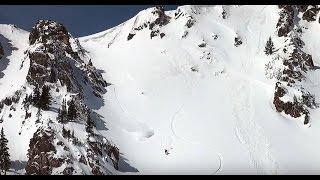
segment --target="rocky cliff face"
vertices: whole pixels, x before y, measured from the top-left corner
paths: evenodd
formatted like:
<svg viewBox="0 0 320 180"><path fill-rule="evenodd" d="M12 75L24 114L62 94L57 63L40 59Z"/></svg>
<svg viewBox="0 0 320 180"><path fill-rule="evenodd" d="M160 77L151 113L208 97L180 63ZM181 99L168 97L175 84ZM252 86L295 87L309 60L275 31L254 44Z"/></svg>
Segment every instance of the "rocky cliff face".
<svg viewBox="0 0 320 180"><path fill-rule="evenodd" d="M72 36L63 25L57 22L49 20L40 20L35 25L29 35L29 46L25 53L24 60L29 59L30 65L26 78L26 82L24 86L11 96L9 96L0 102L0 109L10 106L10 111L20 109L26 112L21 116L22 126L32 126L37 129L30 141L28 153L28 160L25 169L26 174L40 175L59 174L111 174L113 170L118 169L119 152L115 145L110 143L107 138L99 134L95 126L95 121L99 121L99 115L94 112L91 106L103 102L102 96L106 91L107 82L103 79L101 74L93 65L90 58L77 39L73 38ZM40 108L35 99L39 98L40 92L43 96L46 87L50 95L50 102L49 107L45 109ZM74 116L63 114L64 121L60 120L62 107L71 115L69 106L73 106Z"/></svg>
<svg viewBox="0 0 320 180"><path fill-rule="evenodd" d="M65 159L60 157L58 158L54 157L57 152L56 148L53 146L54 136L54 131L51 129L47 129L39 128L32 139L30 141L30 148L28 154L30 160L29 160L25 169L26 169L26 174L33 175L37 175L35 174L42 175L49 175L53 172L52 171L53 168L57 168L61 166L65 160Z"/></svg>
<svg viewBox="0 0 320 180"><path fill-rule="evenodd" d="M161 39L162 38L166 35L162 32L161 31L161 27L165 26L166 25L170 22L171 17L167 16L163 7L156 7L151 10L150 15L146 16L147 17L151 16L151 18L143 20L134 24L133 28L129 34L127 38L128 41L132 39L136 34L138 32L146 28L148 28L151 32L150 31L150 36L151 40L152 38L160 35ZM136 20L136 21L139 20L139 14Z"/></svg>
<svg viewBox="0 0 320 180"><path fill-rule="evenodd" d="M85 53L79 42L71 36L63 25L54 21L46 20L40 20L33 28L29 36L30 47L27 52L30 62L30 67L27 78L27 82L35 88L40 88L47 84L53 90L57 92L63 92L66 88L66 94L62 93L64 97L73 94L71 98L74 102L75 108L77 113L76 118L71 121L86 125L87 127L88 116L92 118L92 112L85 99L95 97L100 100L102 94L106 92L105 88L107 84L97 69L91 64L91 59L86 63L80 57L84 57ZM55 123L51 120L47 120L47 126L43 129L36 132L30 142L29 159L26 169L27 174L54 174L58 173L69 174L87 173L89 171L93 174L107 174L106 160L111 158L110 150L104 147L112 146L106 139L93 130L87 133L86 139L79 139L75 134L75 130L71 131L67 124L57 129ZM54 100L61 103L61 96L52 95ZM44 170L33 164L39 164L39 160L47 169ZM86 171L82 169L79 163L88 166ZM110 160L111 165L117 169L118 160L113 164ZM76 156L73 151L77 150L81 152Z"/></svg>
<svg viewBox="0 0 320 180"><path fill-rule="evenodd" d="M33 28L30 34L29 40L31 47L28 52L28 55L30 59L30 67L27 80L30 84L41 87L46 82L55 83L59 81L63 87L65 84L69 92L82 92L83 88L79 82L77 82L75 70L81 71L80 78L85 79L85 83L90 82L95 90L95 94L103 93L103 89L107 84L102 78L101 74L99 74L93 66L84 64L84 61L79 57L78 52L74 49L81 49L80 44L76 43L74 44L75 48L72 48L70 41L75 42L77 41L70 35L62 24L53 21L45 20L40 20Z"/></svg>
<svg viewBox="0 0 320 180"><path fill-rule="evenodd" d="M100 98L102 94L106 92L104 88L108 85L101 75L91 63L85 64L82 58L80 58L77 50L82 49L79 44L68 32L62 24L48 20L41 20L33 27L29 37L30 47L27 52L27 55L30 60L30 66L27 78L27 82L37 88L41 88L45 84L50 84L53 89L57 86L66 87L67 91L71 93L77 93L73 98L76 102L77 109L85 113L86 106L83 99L90 94ZM74 47L73 48L70 42L72 42Z"/></svg>
<svg viewBox="0 0 320 180"><path fill-rule="evenodd" d="M286 45L277 53L277 57L282 60L284 67L278 80L279 80L276 84L273 102L278 112L283 112L295 118L304 116L304 124L309 124L310 118L308 109L317 107L314 95L310 94L303 86L302 84L308 71L314 71L314 64L311 55L304 52L303 50L304 42L300 39L306 27L300 25L299 21L295 23L293 22L299 20L298 15L302 16L302 19L308 21L316 21L315 17L319 11L318 6L310 6L280 5L280 17L276 26L278 29L278 36L286 38ZM301 93L290 98L293 100L286 102L280 99L291 90L297 90Z"/></svg>

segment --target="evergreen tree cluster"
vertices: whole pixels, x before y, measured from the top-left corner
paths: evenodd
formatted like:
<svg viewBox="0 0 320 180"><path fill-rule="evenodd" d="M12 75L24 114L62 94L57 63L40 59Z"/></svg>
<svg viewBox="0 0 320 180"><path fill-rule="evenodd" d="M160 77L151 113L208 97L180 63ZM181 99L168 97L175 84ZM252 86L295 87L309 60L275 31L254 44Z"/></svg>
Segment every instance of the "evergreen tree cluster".
<svg viewBox="0 0 320 180"><path fill-rule="evenodd" d="M93 132L93 127L95 126L94 122L91 117L91 113L89 109L87 109L87 115L86 128L86 132L90 134L94 133Z"/></svg>
<svg viewBox="0 0 320 180"><path fill-rule="evenodd" d="M38 87L37 87L34 89L33 94L27 95L26 95L24 100L23 101L23 105L25 112L25 119L31 117L31 111L30 113L28 112L30 107L28 106L33 105L38 108L36 116L37 116L37 123L40 122L41 112L41 110L49 110L50 104L51 106L52 97L50 93L50 87L46 85L45 84L42 88L41 94Z"/></svg>
<svg viewBox="0 0 320 180"><path fill-rule="evenodd" d="M89 66L93 66L91 59L90 59L88 63Z"/></svg>
<svg viewBox="0 0 320 180"><path fill-rule="evenodd" d="M0 140L0 176L3 172L5 176L6 174L6 173L9 169L11 164L10 159L10 157L8 145L8 141L5 136L3 128L1 129Z"/></svg>
<svg viewBox="0 0 320 180"><path fill-rule="evenodd" d="M35 88L34 91L32 98L32 103L34 106L39 108L43 110L49 110L49 106L50 108L52 98L50 92L50 87L46 85L45 84L42 88L42 93L40 93L39 88Z"/></svg>
<svg viewBox="0 0 320 180"><path fill-rule="evenodd" d="M32 94L29 95L26 95L25 99L23 101L23 105L25 112L25 119L29 118L30 116L31 118L31 113L32 112L28 113L30 106L32 102L32 97L33 99Z"/></svg>
<svg viewBox="0 0 320 180"><path fill-rule="evenodd" d="M40 123L40 120L42 116L41 108L40 110L39 106L37 112L36 116L37 118L36 123Z"/></svg>
<svg viewBox="0 0 320 180"><path fill-rule="evenodd" d="M71 131L70 130L66 130L63 125L62 132L62 136L65 138L69 139L74 137L74 130L71 135Z"/></svg>
<svg viewBox="0 0 320 180"><path fill-rule="evenodd" d="M62 132L62 136L67 139L70 140L68 139L72 139L72 143L75 145L80 145L81 143L78 138L75 137L74 132L73 130L72 132L72 134L70 130L66 130L66 129L63 125Z"/></svg>
<svg viewBox="0 0 320 180"><path fill-rule="evenodd" d="M63 123L65 123L67 118L67 112L66 105L66 101L67 100L63 99L61 107L63 108L60 109L59 107L58 112L58 116L57 118L58 122Z"/></svg>
<svg viewBox="0 0 320 180"><path fill-rule="evenodd" d="M51 68L50 74L50 78L49 79L51 83L55 83L57 80L57 76L55 72L54 68Z"/></svg>
<svg viewBox="0 0 320 180"><path fill-rule="evenodd" d="M70 102L70 103L68 107L67 118L70 122L70 120L74 120L77 116L77 112L75 104L75 101L72 99Z"/></svg>
<svg viewBox="0 0 320 180"><path fill-rule="evenodd" d="M65 99L63 99L61 107L62 108L58 110L58 116L57 118L58 122L63 123L65 123L69 121L73 120L77 118L77 111L75 103L76 102L72 99L69 103L68 110L66 107L67 104Z"/></svg>
<svg viewBox="0 0 320 180"><path fill-rule="evenodd" d="M264 51L266 55L272 55L273 54L275 50L274 45L270 36L266 44L265 49Z"/></svg>

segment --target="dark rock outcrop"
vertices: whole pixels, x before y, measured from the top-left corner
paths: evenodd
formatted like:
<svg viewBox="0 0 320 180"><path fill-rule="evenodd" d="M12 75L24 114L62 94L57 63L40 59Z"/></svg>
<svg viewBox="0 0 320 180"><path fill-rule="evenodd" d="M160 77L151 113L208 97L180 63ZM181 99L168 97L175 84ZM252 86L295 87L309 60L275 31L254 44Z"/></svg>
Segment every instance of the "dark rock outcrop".
<svg viewBox="0 0 320 180"><path fill-rule="evenodd" d="M127 38L128 41L132 39L135 35L136 34L132 34L130 32Z"/></svg>
<svg viewBox="0 0 320 180"><path fill-rule="evenodd" d="M319 12L320 8L319 9L317 5L279 5L279 7L281 10L279 14L280 14L280 17L276 26L278 29L278 36L280 37L284 36L286 37L291 30L292 30L294 25L293 23L295 16L295 10L300 13L302 13L302 19L307 21L310 22L312 21L316 21L316 17Z"/></svg>
<svg viewBox="0 0 320 180"><path fill-rule="evenodd" d="M64 160L59 158L55 158L54 155L56 152L56 150L52 143L53 143L54 135L52 130L46 129L38 129L34 134L33 138L30 141L28 153L28 157L29 159L25 168L27 176L28 175L51 175L53 167L54 168L56 168L61 166L64 162Z"/></svg>
<svg viewBox="0 0 320 180"><path fill-rule="evenodd" d="M160 33L160 38L162 39L165 35L165 33Z"/></svg>
<svg viewBox="0 0 320 180"><path fill-rule="evenodd" d="M104 174L100 167L100 163L102 163L96 158L99 156L106 156L105 160L111 164L112 164L115 169L119 170L119 165L120 153L118 148L114 145L110 144L110 142L105 142L98 136L96 136L96 141L93 142L89 141L86 143L90 146L86 149L88 162L86 161L84 157L83 157L81 161L88 163L92 170L92 174L97 175L99 175Z"/></svg>
<svg viewBox="0 0 320 180"><path fill-rule="evenodd" d="M160 33L161 26L162 27L166 25L170 22L171 17L166 15L163 7L155 7L151 13L156 17L153 21L148 21L136 27L133 27L133 32L129 33L130 34L126 37L128 41L132 39L135 35L137 31L140 31L148 27L151 31L150 35L151 39L156 36L161 36L161 39L164 35L164 33Z"/></svg>
<svg viewBox="0 0 320 180"><path fill-rule="evenodd" d="M201 48L207 47L205 46L208 45L204 42L201 43L197 46Z"/></svg>
<svg viewBox="0 0 320 180"><path fill-rule="evenodd" d="M151 39L156 36L160 35L161 37L161 39L164 35L164 33L160 33L160 28L163 26L167 25L170 21L171 18L165 14L165 11L163 7L155 7L153 11L152 10L152 14L157 16L157 17L154 21L149 23L149 29L151 30L151 34L150 32Z"/></svg>
<svg viewBox="0 0 320 180"><path fill-rule="evenodd" d="M188 20L187 21L185 25L187 28L191 28L194 24L196 22L194 18L188 13L184 12L179 8L178 8L175 13L175 20L180 19L178 18L186 16Z"/></svg>
<svg viewBox="0 0 320 180"><path fill-rule="evenodd" d="M191 28L195 23L195 21L193 17L191 16L189 16L189 18L186 24L184 25L188 28Z"/></svg>
<svg viewBox="0 0 320 180"><path fill-rule="evenodd" d="M71 64L72 60L75 60L82 64L82 62L77 53L73 51L69 39L70 41L71 36L63 25L54 21L46 20L40 20L32 29L29 36L29 41L30 45L38 45L36 49L28 50L28 55L30 59L30 67L27 78L27 82L33 85L42 87L45 82L50 82L55 83L58 79L62 84L67 86L69 90L79 91L79 85L76 84L76 82ZM54 78L50 76L53 72L56 76ZM70 54L69 58L66 54Z"/></svg>
<svg viewBox="0 0 320 180"><path fill-rule="evenodd" d="M57 41L61 42L62 41L66 46L70 46L70 44L69 40L70 36L68 32L65 27L61 24L54 21L48 20L40 20L32 29L29 36L29 42L31 46L37 42L46 44L49 41Z"/></svg>
<svg viewBox="0 0 320 180"><path fill-rule="evenodd" d="M280 10L281 9L280 13L280 17L276 26L278 29L278 36L280 37L285 36L285 38L292 29L293 27L294 14L294 10L292 6L290 5L279 5Z"/></svg>
<svg viewBox="0 0 320 180"><path fill-rule="evenodd" d="M82 48L79 41L71 36L63 25L54 21L48 20L40 20L33 28L29 38L30 46L26 52L26 57L30 59L30 67L27 76L27 83L34 86L34 88L42 88L45 84L52 89L59 92L60 85L67 87L67 92L74 93L72 100L76 110L76 118L70 119L69 121L84 123L87 119L86 112L92 111L87 103L86 98L90 98L92 102L96 101L100 104L102 96L106 91L105 87L108 85L101 75L100 71L95 68L85 49ZM72 164L76 160L90 167L93 174L106 174L106 167L101 164L101 160L108 153L103 150L101 140L105 137L101 137L97 146L92 146L91 142L82 142L69 131L69 136L64 136L63 132L61 137L56 135L60 131L56 129L54 131L49 124L53 122L50 120L47 126L41 125L30 141L30 149L28 150L29 158L26 168L26 174L52 174L54 168L61 167L62 163L66 167L60 172L53 172L68 175L77 173L76 163ZM82 154L74 158L70 146L77 148L80 146L85 148L88 154ZM55 149L53 141L57 142L56 146L60 148ZM8 99L6 103L12 103L13 99ZM89 61L86 65L84 62L86 57ZM70 105L71 100L65 103ZM63 152L57 154L57 150ZM56 100L57 96L52 98ZM94 138L98 135L92 135ZM74 144L70 145L71 141Z"/></svg>
<svg viewBox="0 0 320 180"><path fill-rule="evenodd" d="M84 89L91 90L93 95L99 98L106 92L105 87L107 86L107 82L103 78L100 72L91 64L86 65L82 59L80 58L78 53L84 54L85 52L78 41L71 36L63 25L54 21L48 20L40 20L32 29L29 40L31 46L27 51L27 55L30 60L30 66L27 78L27 82L37 88L41 88L46 83L52 83L52 88L56 82L67 87L67 92L78 93L74 97L76 108L80 112L84 112L86 107L85 102L84 104L85 93ZM71 43L74 43L75 49L72 48Z"/></svg>
<svg viewBox="0 0 320 180"><path fill-rule="evenodd" d="M302 18L303 20L307 20L308 22L315 21L316 19L316 17L320 9L320 8L317 7L317 5L311 5L311 8L310 8L304 12Z"/></svg>
<svg viewBox="0 0 320 180"><path fill-rule="evenodd" d="M296 9L300 12L305 12L308 8L309 5L294 5Z"/></svg>
<svg viewBox="0 0 320 180"><path fill-rule="evenodd" d="M156 31L151 31L150 36L151 40L154 36L155 37L159 35L159 30L154 30Z"/></svg>
<svg viewBox="0 0 320 180"><path fill-rule="evenodd" d="M288 115L289 115L294 118L297 118L303 116L301 115L305 115L304 120L304 124L308 124L310 119L310 114L304 102L299 101L296 97L292 98L295 100L293 102L287 101L289 102L285 102L280 99L280 98L284 96L287 92L286 88L279 82L276 83L276 84L273 103L274 104L277 111L278 112L283 112ZM303 95L308 99L312 96Z"/></svg>
<svg viewBox="0 0 320 180"><path fill-rule="evenodd" d="M0 41L0 60L4 55L4 51L2 46Z"/></svg>
<svg viewBox="0 0 320 180"><path fill-rule="evenodd" d="M227 17L227 11L226 13L225 9L223 9L222 16L223 19L226 19Z"/></svg>
<svg viewBox="0 0 320 180"><path fill-rule="evenodd" d="M278 37L286 37L289 43L283 48L283 52L287 54L287 49L292 49L291 53L289 54L289 58L282 58L284 67L281 76L276 84L273 103L275 107L278 112L283 112L295 118L305 115L304 124L308 124L310 120L310 114L308 109L317 107L314 96L307 91L301 86L295 84L298 82L302 82L305 78L307 72L314 69L314 64L312 58L312 56L304 52L302 49L305 44L301 39L303 31L299 24L294 24L294 20L298 15L298 13L303 13L302 18L304 20L311 21L315 20L314 16L319 12L316 6L302 5L280 5L279 8L281 9L280 13L280 17L277 24L278 32ZM290 87L303 93L301 97L296 97L296 95L293 95L293 101L284 102L281 99L287 92ZM286 88L283 84L287 84Z"/></svg>
<svg viewBox="0 0 320 180"><path fill-rule="evenodd" d="M152 21L149 25L149 29L152 30L155 25L164 26L168 24L170 20L170 17L165 14L165 11L163 7L155 7L154 11L152 11L152 14L157 15L157 17L153 23Z"/></svg>

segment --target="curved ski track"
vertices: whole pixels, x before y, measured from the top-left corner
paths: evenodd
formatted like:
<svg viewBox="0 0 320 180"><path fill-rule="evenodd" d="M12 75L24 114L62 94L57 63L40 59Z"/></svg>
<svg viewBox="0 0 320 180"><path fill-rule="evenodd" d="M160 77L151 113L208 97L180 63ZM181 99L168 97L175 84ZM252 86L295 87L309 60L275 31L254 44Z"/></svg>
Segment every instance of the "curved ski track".
<svg viewBox="0 0 320 180"><path fill-rule="evenodd" d="M278 168L277 163L273 156L271 152L268 138L264 135L261 127L255 122L254 117L254 107L252 98L253 94L252 85L252 81L249 79L244 79L242 78L237 81L238 82L237 86L235 83L230 89L232 90L231 95L233 101L233 114L236 120L235 131L237 137L241 144L243 144L249 153L251 161L259 174L277 174L277 170ZM242 64L241 71L242 73L249 72L252 68L253 62L251 57L252 53L251 45L250 45L247 52L249 59L244 61L241 57ZM248 34L251 34L251 31L248 26L250 21L248 21L247 26Z"/></svg>
<svg viewBox="0 0 320 180"><path fill-rule="evenodd" d="M201 144L198 142L194 142L185 138L182 137L177 134L175 130L174 125L176 118L176 117L189 102L189 101L191 98L192 90L194 87L194 86L191 79L190 82L190 86L188 96L185 101L185 102L181 104L181 105L178 109L173 115L171 119L171 131L173 135L173 136L182 141L188 144L197 145ZM219 167L214 171L213 175L217 173L222 170L223 166L223 156L218 152L214 150L217 155L219 158ZM185 76L185 80L187 83L187 79Z"/></svg>

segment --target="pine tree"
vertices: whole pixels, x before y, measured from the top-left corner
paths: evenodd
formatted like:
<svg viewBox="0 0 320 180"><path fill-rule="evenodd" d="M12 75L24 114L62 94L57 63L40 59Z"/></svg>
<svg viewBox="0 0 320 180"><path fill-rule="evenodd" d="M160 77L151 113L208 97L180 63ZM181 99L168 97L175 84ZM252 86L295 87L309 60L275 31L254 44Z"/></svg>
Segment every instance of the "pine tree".
<svg viewBox="0 0 320 180"><path fill-rule="evenodd" d="M32 95L26 95L24 101L23 100L23 105L25 112L25 119L27 119L29 115L28 111L29 109L29 107L32 101Z"/></svg>
<svg viewBox="0 0 320 180"><path fill-rule="evenodd" d="M32 98L32 102L34 106L38 107L39 106L40 98L40 92L38 88L35 88L34 91L33 95L34 94Z"/></svg>
<svg viewBox="0 0 320 180"><path fill-rule="evenodd" d="M66 99L63 99L62 105L61 116L63 118L63 122L65 122L67 118L67 112L66 103Z"/></svg>
<svg viewBox="0 0 320 180"><path fill-rule="evenodd" d="M42 110L49 110L49 106L51 105L51 97L52 99L50 92L50 87L45 85L42 88L42 92L40 97L39 106Z"/></svg>
<svg viewBox="0 0 320 180"><path fill-rule="evenodd" d="M90 59L88 63L89 66L92 66L93 65L91 59Z"/></svg>
<svg viewBox="0 0 320 180"><path fill-rule="evenodd" d="M52 67L50 73L50 78L49 78L51 83L55 83L56 81L56 74L54 69Z"/></svg>
<svg viewBox="0 0 320 180"><path fill-rule="evenodd" d="M270 55L273 54L274 50L275 51L274 45L271 39L271 37L269 37L269 39L266 44L265 51L264 51L266 55Z"/></svg>
<svg viewBox="0 0 320 180"><path fill-rule="evenodd" d="M64 129L64 125L63 124L62 131L62 135L65 139L67 136L67 132L65 128Z"/></svg>
<svg viewBox="0 0 320 180"><path fill-rule="evenodd" d="M3 128L1 129L0 140L0 169L2 173L3 171L6 176L6 173L9 169L11 164L10 159L10 155L8 151L10 149L7 146L8 141L5 136Z"/></svg>
<svg viewBox="0 0 320 180"><path fill-rule="evenodd" d="M59 123L64 123L63 120L63 118L61 116L61 110L59 107L58 112L57 118L56 118Z"/></svg>
<svg viewBox="0 0 320 180"><path fill-rule="evenodd" d="M27 109L28 108L30 104L29 97L30 96L26 95L24 100L23 101L23 105L24 109Z"/></svg>
<svg viewBox="0 0 320 180"><path fill-rule="evenodd" d="M37 112L36 116L37 118L36 123L39 123L42 115L41 110L41 109L39 106Z"/></svg>
<svg viewBox="0 0 320 180"><path fill-rule="evenodd" d="M74 120L77 116L77 113L75 105L75 101L72 99L70 102L68 109L67 119L70 121L70 120Z"/></svg>
<svg viewBox="0 0 320 180"><path fill-rule="evenodd" d="M59 123L66 123L67 117L66 101L64 98L62 101L61 110L60 107L58 111L58 115L57 119Z"/></svg>
<svg viewBox="0 0 320 180"><path fill-rule="evenodd" d="M28 97L27 101L31 104L32 102L33 95L31 93Z"/></svg>
<svg viewBox="0 0 320 180"><path fill-rule="evenodd" d="M70 139L71 135L71 134L70 130L66 130L63 124L62 132L62 136L67 139Z"/></svg>
<svg viewBox="0 0 320 180"><path fill-rule="evenodd" d="M91 113L90 110L87 110L87 115L86 128L86 132L91 133L89 134L93 133L93 129L94 123L91 117Z"/></svg>

